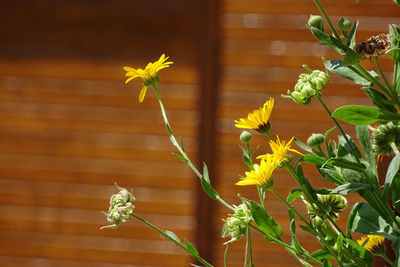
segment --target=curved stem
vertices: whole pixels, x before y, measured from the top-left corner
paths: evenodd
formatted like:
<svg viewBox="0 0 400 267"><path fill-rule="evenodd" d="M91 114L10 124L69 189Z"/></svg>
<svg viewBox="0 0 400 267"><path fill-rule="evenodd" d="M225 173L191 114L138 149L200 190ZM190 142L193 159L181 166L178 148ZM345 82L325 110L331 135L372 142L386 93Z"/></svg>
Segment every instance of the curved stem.
<svg viewBox="0 0 400 267"><path fill-rule="evenodd" d="M170 126L166 112L159 92L155 83L152 87L154 91L160 107L163 119L168 131L170 140L173 145L174 145L181 155L186 161L187 165L189 166L199 179L203 179L203 176L200 172L194 165L189 158L186 153L176 139L174 134ZM234 210L234 208L225 201L218 195L217 194L216 198L219 202L229 209Z"/></svg>
<svg viewBox="0 0 400 267"><path fill-rule="evenodd" d="M248 227L247 236L247 243L249 255L249 265L250 267L254 266L253 261L252 250L251 233L250 227L249 229Z"/></svg>
<svg viewBox="0 0 400 267"><path fill-rule="evenodd" d="M159 233L166 238L171 241L176 245L187 252L188 253L196 260L208 267L213 267L213 265L209 263L205 260L199 256L195 257L191 254L190 253L188 249L178 241L176 240L159 228L155 226L149 222L134 214L131 214L132 217L148 226Z"/></svg>

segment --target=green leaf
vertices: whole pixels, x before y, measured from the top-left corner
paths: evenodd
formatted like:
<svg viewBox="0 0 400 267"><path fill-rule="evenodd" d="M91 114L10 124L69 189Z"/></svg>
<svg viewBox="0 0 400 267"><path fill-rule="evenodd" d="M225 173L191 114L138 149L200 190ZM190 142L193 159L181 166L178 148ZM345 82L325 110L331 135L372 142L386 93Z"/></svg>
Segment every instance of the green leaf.
<svg viewBox="0 0 400 267"><path fill-rule="evenodd" d="M260 230L265 234L265 238L272 242L275 241L270 237L280 240L282 235L282 229L275 221L262 207L253 201L249 201L246 203L251 212L253 218L259 229Z"/></svg>
<svg viewBox="0 0 400 267"><path fill-rule="evenodd" d="M291 236L291 245L294 246L299 253L304 255L305 253L308 254L308 253L300 244L295 234L296 230L296 220L293 211L289 209L290 226Z"/></svg>
<svg viewBox="0 0 400 267"><path fill-rule="evenodd" d="M350 124L357 125L362 125L371 124L380 121L400 121L400 116L397 114L386 110L373 107L357 105L349 105L347 106L343 106L335 110L332 115L333 117L344 121Z"/></svg>
<svg viewBox="0 0 400 267"><path fill-rule="evenodd" d="M178 159L187 164L188 162L188 160L184 158L184 157L173 152L171 152L174 157Z"/></svg>
<svg viewBox="0 0 400 267"><path fill-rule="evenodd" d="M347 67L342 65L342 60L338 59L333 60L329 61L324 61L325 68L331 72L336 74L342 77L350 80L357 84L364 86L371 86L371 82L364 78L363 77L359 72L352 67L351 66ZM377 74L373 72L374 76ZM371 71L370 74L372 74Z"/></svg>
<svg viewBox="0 0 400 267"><path fill-rule="evenodd" d="M358 27L359 23L358 19L354 24L349 34L348 38L348 42L347 46L350 47L354 47L356 43L356 31Z"/></svg>
<svg viewBox="0 0 400 267"><path fill-rule="evenodd" d="M334 258L326 248L321 248L323 249L320 249L312 253L311 256L315 257L313 258L324 259L328 259L326 260L334 259Z"/></svg>
<svg viewBox="0 0 400 267"><path fill-rule="evenodd" d="M311 154L307 154L302 157L302 158L304 162L306 162L314 164L318 166L324 167L325 166L335 166L343 168L345 168L358 171L364 170L366 168L364 164L347 160L346 159L337 157L328 159Z"/></svg>
<svg viewBox="0 0 400 267"><path fill-rule="evenodd" d="M312 33L320 42L325 43L331 43L331 39L330 39L329 35L315 27L309 26L311 27L309 27Z"/></svg>
<svg viewBox="0 0 400 267"><path fill-rule="evenodd" d="M344 238L342 234L340 234L337 236L336 245L337 251L339 258L342 258L343 257L342 252L343 254L343 240Z"/></svg>
<svg viewBox="0 0 400 267"><path fill-rule="evenodd" d="M346 134L348 141L350 142L348 143L342 134L339 138L339 144L343 145L348 154L352 153L352 149L353 150L358 158L362 158L362 156L361 152L358 147L355 143L353 139L348 135ZM349 143L351 144L351 148L349 144Z"/></svg>
<svg viewBox="0 0 400 267"><path fill-rule="evenodd" d="M364 234L370 234L383 236L391 240L393 239L392 230L391 226L385 222L385 221L376 211L369 203L359 202L354 205L349 218L348 225L352 231Z"/></svg>
<svg viewBox="0 0 400 267"><path fill-rule="evenodd" d="M398 174L396 174L392 182L391 187L391 198L393 206L395 207L397 211L400 211L400 175Z"/></svg>
<svg viewBox="0 0 400 267"><path fill-rule="evenodd" d="M331 43L332 43L337 47L344 51L346 51L347 47L338 39L335 37L331 35L328 37L330 37Z"/></svg>
<svg viewBox="0 0 400 267"><path fill-rule="evenodd" d="M318 236L319 233L315 230L314 229L304 225L299 225L300 228L304 231L309 233L314 236Z"/></svg>
<svg viewBox="0 0 400 267"><path fill-rule="evenodd" d="M369 133L367 125L357 125L356 128L358 141L359 141L363 150L366 159L372 168L373 173L377 176L377 164L375 158L374 150L373 150Z"/></svg>
<svg viewBox="0 0 400 267"><path fill-rule="evenodd" d="M180 239L171 231L167 230L162 231L169 237L179 243L180 243Z"/></svg>
<svg viewBox="0 0 400 267"><path fill-rule="evenodd" d="M192 243L190 243L185 237L185 241L186 247L188 251L195 259L198 258L199 254L198 250L196 249Z"/></svg>
<svg viewBox="0 0 400 267"><path fill-rule="evenodd" d="M181 136L180 139L180 146L183 152L185 152L185 150L183 140Z"/></svg>
<svg viewBox="0 0 400 267"><path fill-rule="evenodd" d="M359 63L359 62L362 58L357 52L350 48L347 48L346 53L344 57L342 62L342 66L350 66Z"/></svg>
<svg viewBox="0 0 400 267"><path fill-rule="evenodd" d="M366 190L371 189L371 185L367 184L359 183L347 183L342 185L341 185L332 190L331 193L336 194L349 194L358 192L362 190Z"/></svg>
<svg viewBox="0 0 400 267"><path fill-rule="evenodd" d="M250 170L253 170L254 168L252 160L252 155L248 152L249 151L241 146L239 146L242 150L242 156L243 160L247 166Z"/></svg>
<svg viewBox="0 0 400 267"><path fill-rule="evenodd" d="M388 168L386 175L383 193L383 196L386 201L389 199L389 190L393 179L398 172L400 165L400 154L397 154L392 160Z"/></svg>
<svg viewBox="0 0 400 267"><path fill-rule="evenodd" d="M205 163L203 163L203 175L201 178L201 185L203 189L204 192L211 198L215 200L216 200L218 195L219 195L217 191L211 186L209 177L208 173L208 169Z"/></svg>
<svg viewBox="0 0 400 267"><path fill-rule="evenodd" d="M346 244L348 244L350 250L354 252L354 253L361 261L365 261L366 263L370 263L373 261L373 257L371 253L366 249L362 246L360 245L356 242L351 239L347 238L346 239Z"/></svg>
<svg viewBox="0 0 400 267"><path fill-rule="evenodd" d="M314 153L313 149L296 138L294 139L296 144L301 148L306 151L310 153Z"/></svg>
<svg viewBox="0 0 400 267"><path fill-rule="evenodd" d="M289 194L287 198L287 202L290 203L291 203L301 196L302 195L304 194L302 190L300 189L292 189Z"/></svg>
<svg viewBox="0 0 400 267"><path fill-rule="evenodd" d="M397 112L396 108L392 105L392 101L387 98L384 94L377 90L373 88L368 87L364 87L363 89L364 91L375 105L379 108L385 109L392 112L397 113Z"/></svg>
<svg viewBox="0 0 400 267"><path fill-rule="evenodd" d="M321 175L322 176L327 180L337 185L341 185L347 182L346 181L346 180L341 173L337 169L325 168L317 168L317 169Z"/></svg>
<svg viewBox="0 0 400 267"><path fill-rule="evenodd" d="M170 124L166 124L166 126L169 136L172 136L173 134L172 130L169 125Z"/></svg>

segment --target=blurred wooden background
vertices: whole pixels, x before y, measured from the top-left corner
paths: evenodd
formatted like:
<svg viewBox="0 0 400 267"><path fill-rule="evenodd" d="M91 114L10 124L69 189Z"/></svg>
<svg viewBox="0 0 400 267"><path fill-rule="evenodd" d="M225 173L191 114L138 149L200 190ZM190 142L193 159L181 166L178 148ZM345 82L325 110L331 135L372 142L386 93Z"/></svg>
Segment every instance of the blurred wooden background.
<svg viewBox="0 0 400 267"><path fill-rule="evenodd" d="M215 185L227 202L239 204L237 193L256 199L255 188L233 186L245 170L238 147L240 130L233 128L233 120L246 115L273 96L277 102L271 118L272 132L284 138L295 136L304 141L313 132L324 132L333 125L315 102L305 108L279 96L293 87L304 63L313 68L322 68L321 57L336 58L335 54L319 45L305 27L309 15L318 13L311 0L231 0L65 1L35 1L21 0L3 2L0 12L0 266L186 266L191 259L177 248L137 222L132 221L115 230L98 230L107 223L100 211L108 209L109 196L116 192L113 183L132 188L137 200L135 211L144 218L197 244L204 255L218 266L223 266L223 240L219 238L222 222L229 212L200 196L198 182L188 168L171 156L172 149L152 91L140 105L137 99L141 85L138 81L125 86L123 66L141 67L165 53L176 63L170 68L162 71L160 88L175 134L184 138L185 148L196 163L207 162ZM389 23L400 24L399 9L389 0L380 1L362 0L358 4L350 0L321 0L327 11L336 22L343 15L360 20L358 42L386 30ZM332 82L322 93L331 110L342 104L369 104L360 89L337 77L332 77ZM266 241L260 236L254 234L256 266L286 266L297 263L281 248ZM267 209L284 228L286 240L288 223L287 210L276 199L268 195ZM230 246L227 266L242 266L244 241ZM295 186L291 178L283 171L275 177L276 187L284 196ZM329 186L316 175L316 171L307 166L306 171L315 187ZM297 232L310 250L318 248L306 233ZM261 144L260 153L266 150L266 139L255 135L253 144ZM384 71L391 71L389 59L383 59ZM373 68L372 63L365 61L366 67Z"/></svg>

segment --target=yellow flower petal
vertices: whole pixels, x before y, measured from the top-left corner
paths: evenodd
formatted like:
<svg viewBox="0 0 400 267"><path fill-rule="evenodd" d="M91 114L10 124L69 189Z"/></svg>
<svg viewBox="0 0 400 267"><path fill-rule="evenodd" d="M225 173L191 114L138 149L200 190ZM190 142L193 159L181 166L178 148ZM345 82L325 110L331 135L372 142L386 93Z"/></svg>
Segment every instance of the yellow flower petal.
<svg viewBox="0 0 400 267"><path fill-rule="evenodd" d="M140 92L139 97L139 99L138 97L140 103L142 103L145 97L147 90L147 86L143 86Z"/></svg>
<svg viewBox="0 0 400 267"><path fill-rule="evenodd" d="M268 130L269 126L268 127L268 122L271 114L274 103L274 100L275 99L271 98L265 102L263 106L259 108L248 114L247 118L240 118L239 120L235 120L235 127L239 128L252 129L256 130L262 133L263 133Z"/></svg>

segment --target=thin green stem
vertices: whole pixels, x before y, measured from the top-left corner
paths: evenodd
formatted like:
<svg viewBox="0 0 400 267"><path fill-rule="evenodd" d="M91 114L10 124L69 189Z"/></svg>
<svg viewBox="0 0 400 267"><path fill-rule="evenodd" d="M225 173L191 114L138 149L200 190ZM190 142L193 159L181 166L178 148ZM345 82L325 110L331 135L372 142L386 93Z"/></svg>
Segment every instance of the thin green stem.
<svg viewBox="0 0 400 267"><path fill-rule="evenodd" d="M247 243L249 255L249 265L250 267L254 266L253 262L252 249L251 234L251 230L252 229L248 228L247 235Z"/></svg>
<svg viewBox="0 0 400 267"><path fill-rule="evenodd" d="M382 258L388 263L391 265L389 266L393 266L394 262L390 259L383 253L376 253L378 254L374 254Z"/></svg>
<svg viewBox="0 0 400 267"><path fill-rule="evenodd" d="M338 128L345 140L347 144L348 144L353 155L357 161L358 162L360 162L360 160L355 150L354 149L353 145L348 138L346 133L345 133L343 129L338 122L332 115L331 111L329 109L325 104L322 99L320 95L316 95L316 97L322 106L329 115L330 117Z"/></svg>
<svg viewBox="0 0 400 267"><path fill-rule="evenodd" d="M164 231L157 227L152 224L144 219L143 219L135 214L131 214L132 217L148 226L166 238L171 241L176 245L191 255L188 249L178 241L169 235ZM205 260L199 256L195 257L192 255L194 259L200 262L206 266L209 267L213 267L213 265L209 263Z"/></svg>
<svg viewBox="0 0 400 267"><path fill-rule="evenodd" d="M328 25L335 37L339 40L340 40L340 37L332 23L329 17L318 0L313 0L315 4L324 18L328 24Z"/></svg>
<svg viewBox="0 0 400 267"><path fill-rule="evenodd" d="M391 90L391 87L383 72L383 71L379 63L378 58L379 57L375 56L373 58L376 66L380 74L380 75L384 81L387 87L387 88Z"/></svg>
<svg viewBox="0 0 400 267"><path fill-rule="evenodd" d="M179 143L176 139L176 138L170 126L164 105L160 96L159 90L158 90L156 85L153 85L152 87L154 91L160 107L163 119L168 131L170 140L173 145L174 145L181 155L186 161L187 165L189 166L199 179L200 179L204 178L200 171L196 168ZM218 195L217 194L216 198L219 202L229 209L234 210L234 208L225 201Z"/></svg>
<svg viewBox="0 0 400 267"><path fill-rule="evenodd" d="M226 245L226 248L224 254L224 267L227 267L227 261L226 263L227 257L227 256L229 245Z"/></svg>

